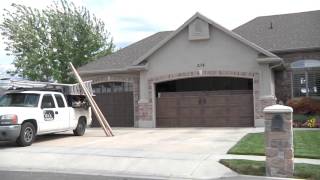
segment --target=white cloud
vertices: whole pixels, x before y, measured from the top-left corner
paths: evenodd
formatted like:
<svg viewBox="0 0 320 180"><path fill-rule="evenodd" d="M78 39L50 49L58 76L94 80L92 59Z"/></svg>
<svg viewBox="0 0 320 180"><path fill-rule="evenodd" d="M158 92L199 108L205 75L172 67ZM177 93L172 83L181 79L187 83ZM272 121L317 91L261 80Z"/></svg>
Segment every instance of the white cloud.
<svg viewBox="0 0 320 180"><path fill-rule="evenodd" d="M152 34L158 31L169 30L174 30L181 25L196 12L199 12L228 29L232 29L258 16L316 10L320 7L320 1L316 0L271 0L267 1L247 0L243 0L239 1L231 0L216 1L210 0L191 0L187 1L183 0L134 0L74 0L75 4L85 6L98 17L104 21L108 30L114 38L116 45L120 45L132 43ZM2 7L6 8L12 2L22 3L37 8L43 8L49 4L51 0L34 1L30 0L12 0L1 2ZM0 63L3 62L2 57L3 51L0 50ZM2 48L0 42L0 48Z"/></svg>

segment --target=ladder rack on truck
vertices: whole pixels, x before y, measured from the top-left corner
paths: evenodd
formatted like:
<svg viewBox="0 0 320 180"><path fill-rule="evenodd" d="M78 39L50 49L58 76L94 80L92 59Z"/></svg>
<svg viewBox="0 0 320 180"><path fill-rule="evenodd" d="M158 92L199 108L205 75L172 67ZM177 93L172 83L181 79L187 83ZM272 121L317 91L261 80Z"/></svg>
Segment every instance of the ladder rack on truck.
<svg viewBox="0 0 320 180"><path fill-rule="evenodd" d="M8 85L8 90L33 90L54 91L58 91L66 95L85 95L85 94L79 84L80 83L72 84L52 83L48 82L31 81L25 80L19 81L15 80L11 80L9 84ZM89 91L89 92L93 97L93 92L92 87L91 85L92 81L85 81L84 84Z"/></svg>

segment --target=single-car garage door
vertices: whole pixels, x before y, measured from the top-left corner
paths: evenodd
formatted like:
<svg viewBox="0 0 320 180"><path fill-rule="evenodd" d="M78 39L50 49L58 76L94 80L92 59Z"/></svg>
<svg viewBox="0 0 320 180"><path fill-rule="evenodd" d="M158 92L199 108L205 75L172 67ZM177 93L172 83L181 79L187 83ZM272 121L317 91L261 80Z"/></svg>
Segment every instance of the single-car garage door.
<svg viewBox="0 0 320 180"><path fill-rule="evenodd" d="M130 83L120 82L109 82L107 83L93 84L93 90L95 95L94 99L104 115L105 115L108 122L112 127L133 127L134 125L133 99L132 85ZM94 127L101 126L93 113L93 117L92 126Z"/></svg>
<svg viewBox="0 0 320 180"><path fill-rule="evenodd" d="M157 85L156 123L157 127L248 127L253 126L253 103L252 80L235 78L226 78L220 77L218 78L197 78L173 81L163 83Z"/></svg>

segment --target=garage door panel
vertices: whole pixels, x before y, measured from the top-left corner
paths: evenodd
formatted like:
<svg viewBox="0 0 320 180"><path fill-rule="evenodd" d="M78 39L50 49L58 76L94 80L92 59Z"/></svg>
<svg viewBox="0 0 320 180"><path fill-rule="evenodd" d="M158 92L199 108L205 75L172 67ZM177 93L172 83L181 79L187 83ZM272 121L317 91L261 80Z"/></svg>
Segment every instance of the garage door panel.
<svg viewBox="0 0 320 180"><path fill-rule="evenodd" d="M102 112L106 118L110 126L117 127L132 127L134 123L133 116L134 118L133 111L133 93L131 92L116 92L114 93L98 94L93 98L95 99L97 104ZM94 114L92 115L93 119L92 126L100 126Z"/></svg>
<svg viewBox="0 0 320 180"><path fill-rule="evenodd" d="M164 97L160 96L162 97L157 100L159 100L163 103L160 104L167 103L171 103L167 105L176 105L179 98L180 97Z"/></svg>
<svg viewBox="0 0 320 180"><path fill-rule="evenodd" d="M204 122L207 126L208 124L208 127L222 127L224 126L225 128L226 124L226 117L224 116L219 117L218 115L218 117L210 118L206 117L205 119L204 117Z"/></svg>
<svg viewBox="0 0 320 180"><path fill-rule="evenodd" d="M180 92L176 93L172 92L168 93L161 93L161 97L157 98L157 126L160 127L210 127L242 127L253 126L253 99L252 90L230 91L226 90L224 91L189 92ZM174 99L174 101L162 100L168 97ZM163 117L171 117L170 122Z"/></svg>
<svg viewBox="0 0 320 180"><path fill-rule="evenodd" d="M162 110L163 111L159 110L157 116L158 114L158 118L177 118L179 117L177 111L175 110L164 110L166 111Z"/></svg>
<svg viewBox="0 0 320 180"><path fill-rule="evenodd" d="M182 107L198 106L200 101L199 97L197 96L183 96L179 98L179 106Z"/></svg>
<svg viewBox="0 0 320 180"><path fill-rule="evenodd" d="M180 107L178 110L178 114L179 112L180 117L184 118L193 117L201 117L202 115L202 111L201 109L194 106L190 107Z"/></svg>
<svg viewBox="0 0 320 180"><path fill-rule="evenodd" d="M220 106L225 106L225 105L227 102L226 96L216 96L210 95L212 96L206 96L205 100L206 106L217 106L222 105Z"/></svg>
<svg viewBox="0 0 320 180"><path fill-rule="evenodd" d="M222 107L205 107L203 111L203 116L206 117L211 117L222 116L226 116L227 113L228 115L228 112L226 108Z"/></svg>
<svg viewBox="0 0 320 180"><path fill-rule="evenodd" d="M163 118L165 117L161 118L161 120L157 122L157 126L160 127L179 127L179 122L175 120L177 119L175 118Z"/></svg>

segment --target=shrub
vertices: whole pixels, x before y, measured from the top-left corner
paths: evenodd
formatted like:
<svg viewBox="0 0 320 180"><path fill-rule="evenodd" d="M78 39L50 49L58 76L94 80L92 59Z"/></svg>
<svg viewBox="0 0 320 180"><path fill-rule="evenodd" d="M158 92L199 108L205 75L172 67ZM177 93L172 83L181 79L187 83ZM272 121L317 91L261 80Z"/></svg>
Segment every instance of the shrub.
<svg viewBox="0 0 320 180"><path fill-rule="evenodd" d="M290 99L287 103L287 105L292 107L294 111L294 113L300 114L311 115L320 114L320 101L318 100L307 97L302 97L304 98Z"/></svg>

